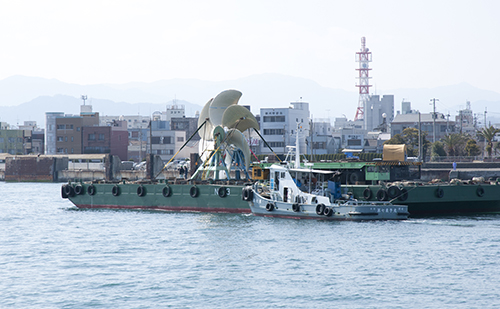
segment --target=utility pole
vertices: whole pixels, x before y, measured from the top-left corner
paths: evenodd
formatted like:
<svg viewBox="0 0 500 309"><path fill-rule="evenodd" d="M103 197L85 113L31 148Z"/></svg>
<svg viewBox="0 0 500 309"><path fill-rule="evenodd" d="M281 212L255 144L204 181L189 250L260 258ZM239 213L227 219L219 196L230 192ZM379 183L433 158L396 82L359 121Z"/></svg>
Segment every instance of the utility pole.
<svg viewBox="0 0 500 309"><path fill-rule="evenodd" d="M487 113L487 109L485 106L484 117L484 130L486 130L487 126L487 121L486 123L487 116L486 118ZM487 148L487 142L485 137L484 139L484 144L485 144L484 148L484 152L483 161L486 156Z"/></svg>
<svg viewBox="0 0 500 309"><path fill-rule="evenodd" d="M434 102L432 103L433 105L433 143L437 142L436 141L436 130L435 121L436 117L435 106L435 101L439 101L440 100L434 98L430 100L430 101Z"/></svg>
<svg viewBox="0 0 500 309"><path fill-rule="evenodd" d="M418 115L419 115L418 130L418 140L419 138L418 144L419 150L418 148L419 153L418 158L420 163L421 161L422 163L422 146L421 129L421 114L419 110Z"/></svg>

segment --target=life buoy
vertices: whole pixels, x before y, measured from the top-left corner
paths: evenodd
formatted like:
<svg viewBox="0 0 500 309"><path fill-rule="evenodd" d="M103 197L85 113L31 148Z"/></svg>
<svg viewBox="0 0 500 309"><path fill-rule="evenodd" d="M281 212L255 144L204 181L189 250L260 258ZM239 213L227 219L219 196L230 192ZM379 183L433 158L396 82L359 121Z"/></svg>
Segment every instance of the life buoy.
<svg viewBox="0 0 500 309"><path fill-rule="evenodd" d="M480 197L482 197L483 196L485 192L483 187L479 186L478 187L476 190L476 194Z"/></svg>
<svg viewBox="0 0 500 309"><path fill-rule="evenodd" d="M115 196L119 196L121 192L121 190L119 186L118 185L114 185L116 186L113 186L112 191L112 195Z"/></svg>
<svg viewBox="0 0 500 309"><path fill-rule="evenodd" d="M84 190L82 185L76 185L74 188L75 193L76 195L80 195L84 194Z"/></svg>
<svg viewBox="0 0 500 309"><path fill-rule="evenodd" d="M269 211L273 211L274 209L274 205L272 203L268 203L266 206L266 210Z"/></svg>
<svg viewBox="0 0 500 309"><path fill-rule="evenodd" d="M137 189L137 195L141 197L145 196L146 194L146 190L144 186L140 185Z"/></svg>
<svg viewBox="0 0 500 309"><path fill-rule="evenodd" d="M394 186L390 186L387 190L388 197L391 199L398 197L400 193L400 189L396 186L392 185Z"/></svg>
<svg viewBox="0 0 500 309"><path fill-rule="evenodd" d="M326 217L331 217L333 214L333 209L330 207L325 207L323 213L323 215L328 216Z"/></svg>
<svg viewBox="0 0 500 309"><path fill-rule="evenodd" d="M223 187L219 187L218 192L219 197L223 198L227 196L227 194L226 187L222 186Z"/></svg>
<svg viewBox="0 0 500 309"><path fill-rule="evenodd" d="M442 188L438 187L435 192L436 197L440 198L444 197L444 190Z"/></svg>
<svg viewBox="0 0 500 309"><path fill-rule="evenodd" d="M323 204L318 204L316 207L316 213L319 215L323 215L325 207L325 205Z"/></svg>
<svg viewBox="0 0 500 309"><path fill-rule="evenodd" d="M294 203L293 205L292 203L292 210L295 212L299 212L300 210L300 205L298 203Z"/></svg>
<svg viewBox="0 0 500 309"><path fill-rule="evenodd" d="M363 192L363 196L365 200L369 200L371 199L373 194L370 188L365 188Z"/></svg>
<svg viewBox="0 0 500 309"><path fill-rule="evenodd" d="M400 189L401 194L400 195L398 198L398 200L403 201L407 200L408 196L408 192L405 188L401 188L403 189Z"/></svg>
<svg viewBox="0 0 500 309"><path fill-rule="evenodd" d="M377 200L380 201L386 201L388 199L388 195L387 191L383 189L379 189L377 192Z"/></svg>
<svg viewBox="0 0 500 309"><path fill-rule="evenodd" d="M193 199L194 198L198 197L199 191L198 187L194 186L193 185L190 189L190 195Z"/></svg>
<svg viewBox="0 0 500 309"><path fill-rule="evenodd" d="M171 193L171 189L170 186L166 185L162 190L162 195L165 197L170 197L172 192Z"/></svg>
<svg viewBox="0 0 500 309"><path fill-rule="evenodd" d="M96 189L94 185L92 183L87 189L87 193L90 195L95 195L96 191Z"/></svg>

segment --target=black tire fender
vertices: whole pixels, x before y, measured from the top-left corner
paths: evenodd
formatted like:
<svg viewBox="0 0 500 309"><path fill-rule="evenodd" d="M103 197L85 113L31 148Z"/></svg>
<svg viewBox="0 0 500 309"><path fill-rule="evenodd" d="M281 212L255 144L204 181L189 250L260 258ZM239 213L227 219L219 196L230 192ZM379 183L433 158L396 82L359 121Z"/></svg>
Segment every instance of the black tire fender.
<svg viewBox="0 0 500 309"><path fill-rule="evenodd" d="M270 203L269 202L266 206L266 210L269 211L273 211L275 207L274 208L274 204Z"/></svg>
<svg viewBox="0 0 500 309"><path fill-rule="evenodd" d="M94 185L92 184L88 186L87 189L87 193L92 196L95 195L96 191L96 189Z"/></svg>
<svg viewBox="0 0 500 309"><path fill-rule="evenodd" d="M324 210L323 215L328 216L326 217L331 217L333 214L333 209L330 207L325 207Z"/></svg>
<svg viewBox="0 0 500 309"><path fill-rule="evenodd" d="M408 192L405 188L401 188L403 189L400 189L401 194L400 195L398 198L399 201L406 201L408 198Z"/></svg>
<svg viewBox="0 0 500 309"><path fill-rule="evenodd" d="M192 186L190 189L190 195L193 199L194 198L198 197L199 193L199 190L197 186Z"/></svg>
<svg viewBox="0 0 500 309"><path fill-rule="evenodd" d="M444 197L444 190L442 188L438 187L435 191L435 194L437 198L441 198Z"/></svg>
<svg viewBox="0 0 500 309"><path fill-rule="evenodd" d="M222 198L226 197L227 195L226 187L222 186L220 188L219 186L218 193L219 197Z"/></svg>
<svg viewBox="0 0 500 309"><path fill-rule="evenodd" d="M144 186L140 185L137 189L137 195L141 197L145 196L146 194L146 188Z"/></svg>
<svg viewBox="0 0 500 309"><path fill-rule="evenodd" d="M363 192L363 196L365 200L370 200L372 198L373 194L372 190L371 189L367 187L368 188L365 188Z"/></svg>
<svg viewBox="0 0 500 309"><path fill-rule="evenodd" d="M476 192L477 196L481 197L485 195L484 194L485 192L483 187L482 186L478 186L478 189L477 187Z"/></svg>
<svg viewBox="0 0 500 309"><path fill-rule="evenodd" d="M112 195L115 196L119 196L121 192L121 190L119 186L118 185L114 185L116 186L113 186L112 191Z"/></svg>
<svg viewBox="0 0 500 309"><path fill-rule="evenodd" d="M84 194L84 189L82 185L79 184L75 186L74 189L76 195L80 195Z"/></svg>
<svg viewBox="0 0 500 309"><path fill-rule="evenodd" d="M386 201L388 198L388 194L386 190L384 189L379 189L377 192L377 200L380 201Z"/></svg>
<svg viewBox="0 0 500 309"><path fill-rule="evenodd" d="M392 185L394 186L390 186L387 190L388 197L391 199L398 197L400 194L400 189L396 186Z"/></svg>
<svg viewBox="0 0 500 309"><path fill-rule="evenodd" d="M172 191L170 187L171 186L166 185L162 190L162 195L165 197L170 197L172 193Z"/></svg>
<svg viewBox="0 0 500 309"><path fill-rule="evenodd" d="M316 213L319 215L323 215L325 207L325 205L323 204L318 204L316 207Z"/></svg>

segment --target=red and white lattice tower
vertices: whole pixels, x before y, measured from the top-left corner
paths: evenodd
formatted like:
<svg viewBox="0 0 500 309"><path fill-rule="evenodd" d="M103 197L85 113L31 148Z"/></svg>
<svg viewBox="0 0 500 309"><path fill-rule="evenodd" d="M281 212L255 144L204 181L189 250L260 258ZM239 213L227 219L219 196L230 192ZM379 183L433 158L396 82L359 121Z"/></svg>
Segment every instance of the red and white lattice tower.
<svg viewBox="0 0 500 309"><path fill-rule="evenodd" d="M360 120L364 119L364 109L365 103L369 101L369 87L372 87L369 83L369 70L370 72L369 64L372 60L372 55L368 48L365 47L365 43L366 41L365 37L361 37L361 48L359 52L356 52L356 60L359 64L359 68L355 70L357 70L359 74L357 78L358 82L355 86L359 88L359 101L354 120Z"/></svg>

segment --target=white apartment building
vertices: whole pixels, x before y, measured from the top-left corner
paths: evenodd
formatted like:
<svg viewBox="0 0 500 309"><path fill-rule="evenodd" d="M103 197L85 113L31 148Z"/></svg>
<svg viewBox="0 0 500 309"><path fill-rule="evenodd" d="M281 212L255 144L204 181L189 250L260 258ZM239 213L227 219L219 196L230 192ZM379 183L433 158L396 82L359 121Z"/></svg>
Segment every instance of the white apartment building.
<svg viewBox="0 0 500 309"><path fill-rule="evenodd" d="M299 126L299 146L300 153L307 154L305 139L309 135L310 125L309 103L303 102L292 102L290 107L278 108L260 108L260 132L275 153L280 154L286 154L288 150L285 146L295 146L296 142L297 127ZM268 149L264 143L261 143L261 154L271 154L271 150Z"/></svg>

